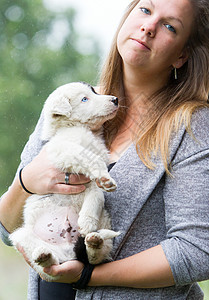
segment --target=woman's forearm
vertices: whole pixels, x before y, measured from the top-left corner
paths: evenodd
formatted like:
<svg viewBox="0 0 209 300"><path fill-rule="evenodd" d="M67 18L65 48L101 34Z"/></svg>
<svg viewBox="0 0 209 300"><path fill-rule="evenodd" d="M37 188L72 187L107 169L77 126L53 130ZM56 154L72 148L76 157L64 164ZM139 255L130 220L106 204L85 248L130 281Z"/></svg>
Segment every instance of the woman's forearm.
<svg viewBox="0 0 209 300"><path fill-rule="evenodd" d="M27 198L28 198L29 194L24 191L21 186L18 178L15 178L15 179L12 184L8 191L2 196L0 203L0 221L7 230L8 232L12 232L22 224L23 218L22 220L23 207Z"/></svg>
<svg viewBox="0 0 209 300"><path fill-rule="evenodd" d="M137 254L124 259L97 266L94 270L90 281L88 286L119 286L135 288L157 288L171 286L175 284L171 270L162 248L160 245L149 249Z"/></svg>
<svg viewBox="0 0 209 300"><path fill-rule="evenodd" d="M82 175L71 174L70 180L72 184L66 185L65 182L65 173L53 167L50 162L45 147L40 151L40 152L28 165L24 167L21 177L25 187L31 192L36 194L43 195L51 193L72 194L79 194L85 190L85 186L84 184L89 182L89 179ZM0 221L7 230L7 231L11 232L21 225L22 221L23 214L23 209L26 199L31 195L25 191L21 185L18 177L16 177L8 191L2 196L0 203Z"/></svg>

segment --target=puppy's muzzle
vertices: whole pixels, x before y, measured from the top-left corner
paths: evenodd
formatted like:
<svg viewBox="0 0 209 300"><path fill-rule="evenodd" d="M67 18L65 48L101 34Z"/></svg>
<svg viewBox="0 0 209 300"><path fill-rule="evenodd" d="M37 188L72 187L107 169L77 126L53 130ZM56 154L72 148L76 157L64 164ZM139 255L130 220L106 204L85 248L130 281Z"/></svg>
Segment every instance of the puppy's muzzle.
<svg viewBox="0 0 209 300"><path fill-rule="evenodd" d="M114 98L110 101L116 106L118 106L118 98L117 97L112 97Z"/></svg>

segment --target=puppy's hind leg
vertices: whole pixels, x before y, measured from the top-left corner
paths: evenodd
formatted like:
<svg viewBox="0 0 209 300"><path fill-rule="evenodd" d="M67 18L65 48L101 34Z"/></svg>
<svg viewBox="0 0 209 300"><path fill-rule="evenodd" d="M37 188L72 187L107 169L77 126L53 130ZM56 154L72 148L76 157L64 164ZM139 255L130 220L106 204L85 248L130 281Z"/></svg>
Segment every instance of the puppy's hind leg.
<svg viewBox="0 0 209 300"><path fill-rule="evenodd" d="M120 232L118 232L108 229L102 229L98 230L98 232L100 235L104 240L111 239L120 235Z"/></svg>
<svg viewBox="0 0 209 300"><path fill-rule="evenodd" d="M56 265L59 264L59 260L54 254L53 256L53 252L50 248L42 246L41 246L34 249L34 250L32 254L32 262L42 267L48 267L52 265Z"/></svg>
<svg viewBox="0 0 209 300"><path fill-rule="evenodd" d="M35 235L34 234L32 229L30 228L22 227L24 228L20 228L14 232L10 235L10 239L12 242L14 247L18 248L18 245L22 247L26 255L26 256L32 265L36 264L43 267L48 266L54 264L58 264L59 262L56 257L53 256L49 244L47 244L40 239Z"/></svg>
<svg viewBox="0 0 209 300"><path fill-rule="evenodd" d="M117 232L107 229L102 229L97 232L92 232L87 235L85 239L86 250L88 257L89 263L94 264L98 264L105 261L111 260L111 256L110 255L112 248L112 239L120 234L121 233Z"/></svg>

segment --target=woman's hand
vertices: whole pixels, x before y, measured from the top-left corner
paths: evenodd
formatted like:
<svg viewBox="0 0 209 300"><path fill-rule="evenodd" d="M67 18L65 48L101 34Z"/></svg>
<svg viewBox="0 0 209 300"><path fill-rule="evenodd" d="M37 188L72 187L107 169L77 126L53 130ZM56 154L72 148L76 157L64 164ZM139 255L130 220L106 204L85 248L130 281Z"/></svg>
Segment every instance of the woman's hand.
<svg viewBox="0 0 209 300"><path fill-rule="evenodd" d="M26 189L32 193L41 195L54 193L67 194L78 194L84 191L86 187L84 184L89 182L90 180L83 175L69 174L69 184L65 184L65 173L58 170L52 166L49 160L45 147L41 151L27 166L23 168L21 175L22 181ZM19 180L18 176L16 176L12 184L6 193L2 197L0 203L0 220L8 232L12 232L19 227L22 223L23 209L26 201L30 194L25 191L22 186Z"/></svg>
<svg viewBox="0 0 209 300"><path fill-rule="evenodd" d="M52 166L48 159L47 154L45 147L44 146L40 153L34 158L32 162L25 167L22 172L22 180L25 186L30 192L38 194L58 193L63 194L77 194L82 192L86 189L84 184L89 182L90 180L83 175L79 175L71 174L69 176L69 183L67 186L65 183L65 174Z"/></svg>
<svg viewBox="0 0 209 300"><path fill-rule="evenodd" d="M26 255L26 254L23 248L20 244L17 244L16 247L18 251L22 254L24 259L29 266L32 267L32 266L27 256Z"/></svg>
<svg viewBox="0 0 209 300"><path fill-rule="evenodd" d="M83 263L77 260L71 260L59 265L53 265L50 267L44 268L43 271L47 274L51 276L59 276L59 280L53 280L53 282L68 283L72 283L77 282L80 278L84 265ZM17 244L17 248L19 252L23 255L23 257L29 266L32 267L32 266L22 246ZM39 274L42 279L45 280L47 279L43 274Z"/></svg>
<svg viewBox="0 0 209 300"><path fill-rule="evenodd" d="M51 276L59 276L59 279L55 280L53 280L53 282L68 283L72 283L77 282L80 278L84 265L83 263L77 260L72 260L63 263L59 265L52 265L51 267L45 268L44 267L44 272ZM43 276L42 278L44 280L45 280Z"/></svg>

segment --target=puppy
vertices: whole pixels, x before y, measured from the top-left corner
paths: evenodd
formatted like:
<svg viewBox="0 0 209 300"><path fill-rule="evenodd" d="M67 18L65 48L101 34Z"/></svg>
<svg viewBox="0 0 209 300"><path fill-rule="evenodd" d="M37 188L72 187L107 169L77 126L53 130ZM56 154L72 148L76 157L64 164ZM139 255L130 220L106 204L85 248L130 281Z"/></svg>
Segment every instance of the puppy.
<svg viewBox="0 0 209 300"><path fill-rule="evenodd" d="M82 260L82 253L76 256L75 249L80 252L78 242L83 238L89 263L97 264L110 259L110 254L112 247L112 239L120 233L110 230L110 219L104 208L104 197L103 192L95 182L96 178L104 191L110 192L116 190L116 183L110 176L107 169L108 161L108 153L102 135L102 124L116 115L118 108L118 98L111 96L97 94L91 86L85 83L75 82L60 87L51 94L46 101L43 109L44 115L44 121L42 135L42 139L48 141L45 146L51 163L57 168L67 173L84 174L92 180L86 186L86 190L78 195L63 195L59 194L33 195L28 198L24 208L24 225L12 233L10 238L14 246L21 245L34 269L49 281L55 278L43 272L43 268L77 258Z"/></svg>

